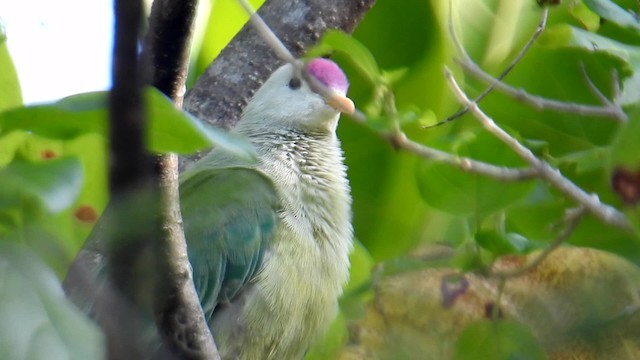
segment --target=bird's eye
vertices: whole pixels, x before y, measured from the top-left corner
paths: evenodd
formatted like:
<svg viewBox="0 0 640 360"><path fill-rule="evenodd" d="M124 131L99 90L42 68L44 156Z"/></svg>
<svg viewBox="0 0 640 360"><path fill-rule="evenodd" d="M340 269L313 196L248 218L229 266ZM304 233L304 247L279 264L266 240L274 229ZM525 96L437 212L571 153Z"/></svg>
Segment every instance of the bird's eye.
<svg viewBox="0 0 640 360"><path fill-rule="evenodd" d="M301 82L300 78L296 77L293 77L288 84L289 88L296 90L294 89L299 89L301 86Z"/></svg>

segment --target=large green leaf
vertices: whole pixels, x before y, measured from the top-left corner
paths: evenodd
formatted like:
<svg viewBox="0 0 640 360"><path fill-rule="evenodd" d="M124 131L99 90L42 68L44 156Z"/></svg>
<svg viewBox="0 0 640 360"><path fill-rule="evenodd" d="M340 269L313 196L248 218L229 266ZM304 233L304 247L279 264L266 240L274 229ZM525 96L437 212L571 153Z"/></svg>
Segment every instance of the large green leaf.
<svg viewBox="0 0 640 360"><path fill-rule="evenodd" d="M5 242L0 242L0 352L5 359L100 359L104 357L104 339L99 329L91 322L72 304L67 300L56 277L39 259L21 246Z"/></svg>
<svg viewBox="0 0 640 360"><path fill-rule="evenodd" d="M640 89L640 76L637 74L640 69L640 46L629 45L606 37L601 35L583 30L579 28L563 24L559 24L547 30L541 39L541 43L545 46L554 47L563 47L579 49L583 50L587 53L599 53L608 55L617 58L620 62L622 66L618 67L619 75L623 81L623 91L620 97L617 101L624 105L632 104L640 100L640 95L637 90ZM605 93L608 92L611 85L603 87ZM617 67L613 63L612 68Z"/></svg>
<svg viewBox="0 0 640 360"><path fill-rule="evenodd" d="M229 42L240 30L249 18L247 14L235 0L216 0L211 3L209 18L204 33L196 61L196 76L202 74L206 68L216 57ZM254 8L258 8L265 0L250 0L248 1Z"/></svg>
<svg viewBox="0 0 640 360"><path fill-rule="evenodd" d="M26 240L37 240L37 243L30 244L31 248L40 254L51 268L63 276L69 263L90 232L107 202L107 148L106 139L101 135L94 133L88 133L66 141L49 139L22 131L14 131L0 138L0 154L4 155L0 160L0 168L13 161L13 163L49 164L53 161L68 158L73 158L79 160L82 182L78 184L77 195L70 206L54 214L42 213L42 205L32 193L23 194L5 189L0 189L0 200L5 211L0 211L0 234L8 234L18 230L14 235ZM53 183L57 179L47 174L47 181ZM38 233L34 237L26 233ZM27 196L26 202L23 195Z"/></svg>
<svg viewBox="0 0 640 360"><path fill-rule="evenodd" d="M71 96L52 104L28 106L15 109L0 113L0 131L4 134L16 130L24 130L47 137L66 140L90 132L94 132L107 135L106 112L106 92L95 92Z"/></svg>
<svg viewBox="0 0 640 360"><path fill-rule="evenodd" d="M451 16L457 36L468 53L473 58L486 69L493 70L505 63L514 54L518 52L533 31L540 17L541 9L532 2L519 0L488 0L480 1L452 0Z"/></svg>
<svg viewBox="0 0 640 360"><path fill-rule="evenodd" d="M541 360L548 359L544 350L527 327L511 321L503 320L492 321L488 320L481 320L467 326L460 335L456 344L453 359L458 360Z"/></svg>
<svg viewBox="0 0 640 360"><path fill-rule="evenodd" d="M7 48L6 35L0 19L0 102L0 112L12 108L22 105L22 96L18 77L13 62Z"/></svg>
<svg viewBox="0 0 640 360"><path fill-rule="evenodd" d="M79 193L83 178L81 163L75 158L64 158L38 163L15 162L0 170L0 209L19 206L24 197L34 198L43 205L51 212L58 212L70 206L74 201Z"/></svg>
<svg viewBox="0 0 640 360"><path fill-rule="evenodd" d="M611 0L582 0L586 5L600 16L608 21L612 22L625 29L632 32L636 35L640 35L640 24L638 21L637 15L632 12L632 9L624 9Z"/></svg>
<svg viewBox="0 0 640 360"><path fill-rule="evenodd" d="M471 214L486 215L509 205L524 197L533 187L534 182L522 182L506 183L484 176L471 174L446 164L430 161L424 161L417 169L416 173L421 196L430 205L441 210L455 214L466 215ZM472 135L457 148L457 154L492 163L496 165L521 167L525 164L515 153L490 134L483 132Z"/></svg>
<svg viewBox="0 0 640 360"><path fill-rule="evenodd" d="M341 348L347 342L348 336L347 324L343 314L340 312L323 337L313 346L309 350L305 356L304 360L319 360L336 358L336 356Z"/></svg>
<svg viewBox="0 0 640 360"><path fill-rule="evenodd" d="M107 91L81 94L69 97L52 104L23 107L0 113L0 132L5 133L15 130L25 130L45 137L66 140L88 133L95 133L108 136L107 111ZM195 152L214 144L244 157L253 157L253 150L246 142L223 131L204 124L192 116L176 108L171 101L154 88L148 88L145 94L149 123L147 135L147 145L149 150L160 153L173 152L183 154Z"/></svg>

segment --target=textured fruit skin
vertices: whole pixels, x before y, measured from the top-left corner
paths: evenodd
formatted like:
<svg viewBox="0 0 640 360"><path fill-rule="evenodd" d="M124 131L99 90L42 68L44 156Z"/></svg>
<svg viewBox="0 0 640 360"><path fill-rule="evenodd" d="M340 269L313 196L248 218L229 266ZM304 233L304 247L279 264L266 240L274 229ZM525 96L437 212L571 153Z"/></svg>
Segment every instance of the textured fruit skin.
<svg viewBox="0 0 640 360"><path fill-rule="evenodd" d="M410 359L413 354L419 358L450 359L458 336L467 324L491 317L491 309L496 308L499 317L526 325L545 349L550 360L625 359L640 359L640 316L636 313L624 315L626 310L640 305L640 269L626 260L610 253L586 248L560 247L536 268L522 276L508 279L498 305L496 304L499 280L471 274L464 274L465 288L450 299L451 291L446 295L442 290L442 280L460 272L456 269L430 268L385 277L375 285L375 298L367 307L366 316L350 326L350 345L343 349L340 359L388 359L403 353ZM511 255L499 259L492 270L503 271L519 268L538 256L538 251L525 256Z"/></svg>

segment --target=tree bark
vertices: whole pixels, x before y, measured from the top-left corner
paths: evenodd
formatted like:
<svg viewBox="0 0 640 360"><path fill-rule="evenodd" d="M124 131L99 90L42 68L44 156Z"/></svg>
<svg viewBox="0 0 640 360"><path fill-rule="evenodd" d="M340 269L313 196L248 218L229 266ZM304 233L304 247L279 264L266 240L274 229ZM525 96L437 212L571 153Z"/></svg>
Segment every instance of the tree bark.
<svg viewBox="0 0 640 360"><path fill-rule="evenodd" d="M161 192L163 232L154 245L154 252L158 261L154 303L154 311L158 332L162 340L162 346L156 353L156 357L163 358L196 359L219 359L217 349L201 308L198 295L193 284L183 228L179 197L178 160L176 154L163 154L156 158ZM182 105L194 24L197 10L197 0L155 0L151 9L148 32L145 40L142 59L148 70L149 83L171 98L178 107Z"/></svg>
<svg viewBox="0 0 640 360"><path fill-rule="evenodd" d="M266 79L282 62L248 23L213 62L186 95L184 108L199 118L218 127L229 128L236 123L249 99ZM374 4L376 0L267 0L258 13L296 58L303 55L307 49L316 44L324 32L329 29L337 29L351 33L366 13Z"/></svg>

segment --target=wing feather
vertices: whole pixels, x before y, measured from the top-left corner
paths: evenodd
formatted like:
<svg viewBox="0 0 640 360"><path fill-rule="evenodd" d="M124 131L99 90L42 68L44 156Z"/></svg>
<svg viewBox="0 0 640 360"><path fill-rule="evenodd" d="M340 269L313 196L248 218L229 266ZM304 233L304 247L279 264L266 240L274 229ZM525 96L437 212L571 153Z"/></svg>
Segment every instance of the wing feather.
<svg viewBox="0 0 640 360"><path fill-rule="evenodd" d="M232 301L249 282L260 268L264 252L271 240L275 228L278 203L276 193L270 180L257 170L241 167L215 169L209 168L195 171L189 174L180 185L181 206L189 257L193 270L194 283L208 321L219 303Z"/></svg>

